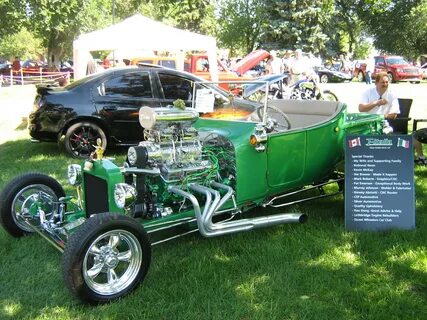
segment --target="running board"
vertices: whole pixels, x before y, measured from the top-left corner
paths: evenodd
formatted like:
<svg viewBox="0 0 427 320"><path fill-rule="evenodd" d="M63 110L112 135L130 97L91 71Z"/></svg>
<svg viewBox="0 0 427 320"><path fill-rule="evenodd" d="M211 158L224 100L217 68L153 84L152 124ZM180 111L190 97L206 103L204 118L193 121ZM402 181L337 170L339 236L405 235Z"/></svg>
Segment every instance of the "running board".
<svg viewBox="0 0 427 320"><path fill-rule="evenodd" d="M342 194L342 190L328 194L322 193L324 188L322 187L335 182L339 183L344 181L344 178L338 178L336 179L327 181L327 182L319 184L306 188L291 192L274 197L264 204L263 203L263 207L269 207L278 208L287 206L316 199L324 198ZM275 204L275 201L280 200L293 195L301 194L314 189L318 189L322 189L322 191L320 195L310 197L293 201L284 202Z"/></svg>

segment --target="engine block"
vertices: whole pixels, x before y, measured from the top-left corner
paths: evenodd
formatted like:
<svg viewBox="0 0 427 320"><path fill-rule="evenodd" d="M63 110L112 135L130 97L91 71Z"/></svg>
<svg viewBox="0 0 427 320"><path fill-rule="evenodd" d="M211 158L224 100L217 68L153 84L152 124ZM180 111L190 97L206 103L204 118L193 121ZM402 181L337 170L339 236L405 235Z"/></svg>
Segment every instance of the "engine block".
<svg viewBox="0 0 427 320"><path fill-rule="evenodd" d="M140 109L139 117L141 125L145 128L144 133L145 142L144 140L136 147L131 147L128 152L128 159L131 164L141 169L145 168L158 169L161 177L168 183L177 182L181 182L185 179L191 180L200 179L206 176L207 173L211 174L214 167L210 159L203 154L202 147L197 131L192 125L198 118L198 112L191 109L187 110L183 110L172 108L161 108L155 109L144 107Z"/></svg>

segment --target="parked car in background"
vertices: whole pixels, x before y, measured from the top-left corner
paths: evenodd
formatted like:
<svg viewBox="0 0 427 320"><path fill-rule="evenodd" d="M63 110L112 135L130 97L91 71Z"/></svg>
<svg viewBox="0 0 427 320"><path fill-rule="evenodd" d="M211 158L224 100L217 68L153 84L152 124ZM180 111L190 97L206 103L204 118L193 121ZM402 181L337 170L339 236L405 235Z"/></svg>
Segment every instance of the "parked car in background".
<svg viewBox="0 0 427 320"><path fill-rule="evenodd" d="M24 74L33 75L38 74L41 72L39 71L46 72L48 71L48 66L46 63L34 60L25 60L21 65L22 71Z"/></svg>
<svg viewBox="0 0 427 320"><path fill-rule="evenodd" d="M171 105L176 99L181 99L190 107L193 90L193 83L204 80L191 74L167 68L152 66L141 67L112 68L76 81L64 88L58 88L42 86L38 87L33 109L28 118L28 127L31 137L36 140L57 142L64 136L64 144L66 149L71 156L86 158L94 151L97 139L101 139L102 148L136 144L144 138L143 130L138 121L138 111L141 106L156 108ZM215 103L224 105L229 102L228 93L213 85L208 85L215 93ZM234 103L243 105L254 104L236 98Z"/></svg>
<svg viewBox="0 0 427 320"><path fill-rule="evenodd" d="M352 72L347 72L339 71L339 66L333 65L329 68L327 68L323 66L317 67L314 68L314 69L318 76L321 83L336 82L340 82L351 81L353 77L351 73Z"/></svg>
<svg viewBox="0 0 427 320"><path fill-rule="evenodd" d="M153 56L155 57L139 57L131 59L131 65L138 65L139 63L146 64L150 64L157 65L170 68L173 69L177 69L177 61L175 57L174 57Z"/></svg>
<svg viewBox="0 0 427 320"><path fill-rule="evenodd" d="M388 75L390 82L407 81L414 83L419 83L423 78L423 74L420 68L406 61L403 57L399 56L392 56L383 55L379 56L375 56L375 69L373 77L380 72L384 72Z"/></svg>

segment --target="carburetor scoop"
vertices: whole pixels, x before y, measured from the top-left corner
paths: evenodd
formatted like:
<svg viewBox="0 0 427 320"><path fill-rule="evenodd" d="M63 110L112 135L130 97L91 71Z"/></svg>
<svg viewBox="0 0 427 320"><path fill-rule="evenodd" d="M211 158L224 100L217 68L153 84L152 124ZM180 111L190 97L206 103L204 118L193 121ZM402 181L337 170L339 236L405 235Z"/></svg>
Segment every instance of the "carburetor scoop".
<svg viewBox="0 0 427 320"><path fill-rule="evenodd" d="M187 109L183 110L176 108L151 108L146 106L140 108L139 113L139 121L141 125L144 129L160 131L166 127L171 125L176 124L180 126L188 127L197 120L199 116L197 111L193 109Z"/></svg>

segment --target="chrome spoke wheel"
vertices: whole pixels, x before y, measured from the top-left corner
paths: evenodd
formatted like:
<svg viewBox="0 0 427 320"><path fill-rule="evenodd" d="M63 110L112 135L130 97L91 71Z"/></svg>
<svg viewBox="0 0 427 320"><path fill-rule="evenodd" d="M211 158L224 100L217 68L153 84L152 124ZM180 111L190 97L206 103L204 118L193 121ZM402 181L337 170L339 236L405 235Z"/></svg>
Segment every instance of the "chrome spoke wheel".
<svg viewBox="0 0 427 320"><path fill-rule="evenodd" d="M124 290L132 284L139 272L142 261L142 249L138 240L133 233L125 230L112 230L97 237L92 243L86 253L83 262L83 268L82 270L84 279L88 287L93 291L101 295L113 295Z"/></svg>
<svg viewBox="0 0 427 320"><path fill-rule="evenodd" d="M15 196L12 202L11 210L12 212L12 218L18 227L27 232L33 232L34 230L25 223L23 219L33 220L35 225L40 225L40 215L43 214L45 219L49 219L54 213L58 211L58 198L54 190L45 185L39 184L35 184L27 186L19 191Z"/></svg>

